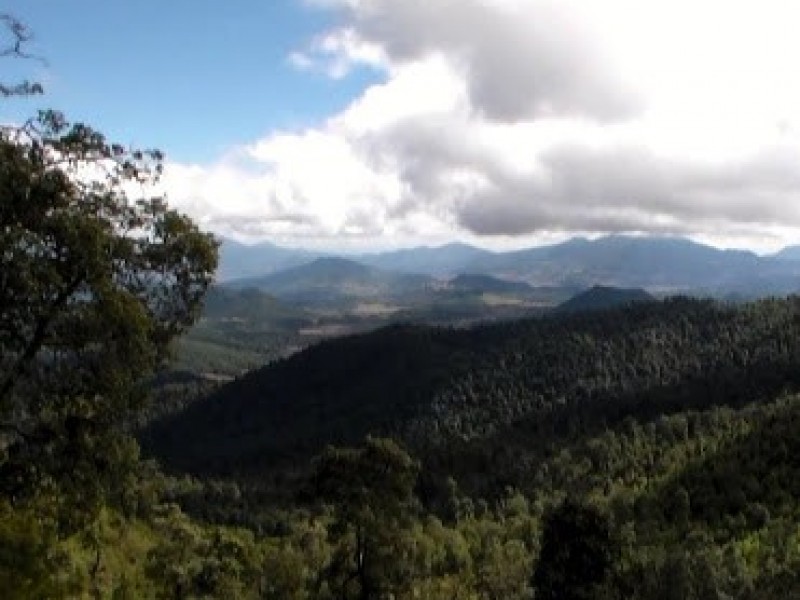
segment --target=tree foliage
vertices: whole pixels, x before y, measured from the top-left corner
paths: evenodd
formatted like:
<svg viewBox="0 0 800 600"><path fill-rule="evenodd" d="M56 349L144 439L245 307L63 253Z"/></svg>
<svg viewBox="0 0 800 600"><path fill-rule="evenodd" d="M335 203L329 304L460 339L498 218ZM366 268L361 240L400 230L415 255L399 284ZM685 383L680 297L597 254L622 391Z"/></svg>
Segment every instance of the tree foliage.
<svg viewBox="0 0 800 600"><path fill-rule="evenodd" d="M101 134L82 124L69 125L58 113L45 112L32 124L0 133L0 404L0 427L7 440L7 458L2 465L6 493L18 498L47 479L55 481L91 461L94 471L107 471L109 435L120 431L141 403L136 383L164 359L170 341L194 320L216 264L215 243L186 217L168 208L162 198L129 199L127 185L145 183L160 170L160 152L130 152L107 142Z"/></svg>
<svg viewBox="0 0 800 600"><path fill-rule="evenodd" d="M23 125L0 127L0 494L17 505L38 495L50 496L55 518L66 530L79 525L81 514L90 515L115 492L112 487L128 480L138 452L123 434L145 399L140 381L166 358L170 342L195 320L217 263L216 242L185 216L169 208L162 197L150 194L164 167L161 151L127 148L107 140L100 132L82 123L71 123L58 111L43 111ZM12 16L0 15L6 36L11 38L0 55L21 58L31 58L24 45L31 39L30 30ZM2 88L24 96L41 92L41 85L25 83Z"/></svg>
<svg viewBox="0 0 800 600"><path fill-rule="evenodd" d="M363 599L385 597L409 586L413 575L408 562L400 559L411 551L406 533L416 503L413 491L418 472L418 464L392 440L368 437L364 447L343 449L329 448L316 460L312 484L315 496L331 504L334 511L334 521L329 530L337 547L324 579L336 597L344 599L352 598Z"/></svg>

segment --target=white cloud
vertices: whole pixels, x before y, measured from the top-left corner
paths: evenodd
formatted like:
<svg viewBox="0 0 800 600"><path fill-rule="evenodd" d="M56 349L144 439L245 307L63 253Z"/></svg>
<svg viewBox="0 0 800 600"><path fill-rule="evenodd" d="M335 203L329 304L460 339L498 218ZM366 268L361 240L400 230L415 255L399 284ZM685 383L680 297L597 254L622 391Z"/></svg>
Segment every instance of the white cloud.
<svg viewBox="0 0 800 600"><path fill-rule="evenodd" d="M387 64L387 59L380 45L363 40L353 29L346 28L330 32L317 38L306 51L295 51L289 55L289 62L300 70L319 71L334 79L342 79L350 74L354 68L367 66L379 69L385 68Z"/></svg>
<svg viewBox="0 0 800 600"><path fill-rule="evenodd" d="M341 79L363 64L383 71L387 81L369 87L344 110L316 129L273 133L209 167L171 165L165 182L172 200L224 233L336 244L342 239L385 244L388 239L440 239L471 236L505 242L511 237L549 236L556 232L667 232L694 235L707 240L739 241L763 246L785 241L800 231L800 75L794 64L800 45L795 29L800 8L781 1L593 0L313 0L342 12L343 27L322 34L290 59L295 65Z"/></svg>

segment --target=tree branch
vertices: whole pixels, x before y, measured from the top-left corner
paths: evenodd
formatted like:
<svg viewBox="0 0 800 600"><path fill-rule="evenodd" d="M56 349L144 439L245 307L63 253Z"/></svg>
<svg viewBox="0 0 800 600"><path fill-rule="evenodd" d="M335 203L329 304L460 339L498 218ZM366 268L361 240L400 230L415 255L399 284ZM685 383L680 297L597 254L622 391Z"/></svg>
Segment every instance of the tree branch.
<svg viewBox="0 0 800 600"><path fill-rule="evenodd" d="M26 51L23 47L33 39L33 34L27 26L9 13L0 13L0 26L4 26L6 31L12 38L8 45L0 48L0 58L17 58L37 61L43 64L47 64L45 60L39 56ZM0 97L40 95L44 93L43 86L38 82L31 82L26 80L19 83L13 84L0 83Z"/></svg>
<svg viewBox="0 0 800 600"><path fill-rule="evenodd" d="M11 57L36 60L46 64L46 61L41 57L23 50L23 46L34 39L33 34L29 28L15 17L8 13L0 13L0 21L11 34L13 38L12 45L0 50L0 57Z"/></svg>

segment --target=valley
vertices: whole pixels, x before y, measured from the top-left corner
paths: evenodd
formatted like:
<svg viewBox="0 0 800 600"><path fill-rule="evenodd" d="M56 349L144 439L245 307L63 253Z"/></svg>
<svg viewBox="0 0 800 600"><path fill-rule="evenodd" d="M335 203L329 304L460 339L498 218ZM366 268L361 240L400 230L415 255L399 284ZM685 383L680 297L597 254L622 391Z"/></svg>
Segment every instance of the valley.
<svg viewBox="0 0 800 600"><path fill-rule="evenodd" d="M246 246L227 240L223 242L218 285L211 291L201 320L177 346L175 369L229 378L332 337L361 333L392 324L425 324L457 327L543 315L551 311L611 307L639 299L660 298L678 294L737 302L800 291L800 264L789 250L764 258L748 252L720 250L678 238L643 238L611 236L594 240L578 238L556 245L502 253L491 252L462 244L350 256L323 255L271 245ZM594 287L590 296L571 299Z"/></svg>

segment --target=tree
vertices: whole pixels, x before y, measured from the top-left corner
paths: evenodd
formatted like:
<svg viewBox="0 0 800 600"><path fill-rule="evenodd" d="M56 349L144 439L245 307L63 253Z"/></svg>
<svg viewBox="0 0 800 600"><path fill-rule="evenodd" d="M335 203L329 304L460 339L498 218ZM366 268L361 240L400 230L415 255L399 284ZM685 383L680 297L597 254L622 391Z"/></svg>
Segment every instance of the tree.
<svg viewBox="0 0 800 600"><path fill-rule="evenodd" d="M413 491L420 467L406 452L390 439L368 437L363 448L336 449L330 446L315 462L312 483L314 495L333 506L334 521L329 530L337 549L327 571L327 582L335 598L365 600L395 594L413 584L412 561L408 555L412 551L413 541L407 531L416 501Z"/></svg>
<svg viewBox="0 0 800 600"><path fill-rule="evenodd" d="M156 518L161 537L148 554L145 571L157 590L155 596L168 599L198 598L253 598L257 589L258 571L258 558L252 534L248 531L239 531L220 527L205 528L187 518L176 505L166 505L162 515Z"/></svg>
<svg viewBox="0 0 800 600"><path fill-rule="evenodd" d="M93 466L82 486L90 486L98 474L112 475L107 451L113 435L121 431L141 405L142 395L137 383L165 357L169 342L194 320L216 265L216 247L212 237L200 232L188 218L170 210L161 198L128 199L130 183L146 184L161 171L161 153L130 151L108 143L100 133L82 124L70 125L58 113L46 112L24 128L0 131L0 384L0 427L7 440L8 459L1 464L4 492L16 497L31 487L32 479L56 481L66 473L74 480L76 466Z"/></svg>
<svg viewBox="0 0 800 600"><path fill-rule="evenodd" d="M533 579L537 599L566 600L596 600L604 597L604 586L608 583L619 552L618 544L614 540L607 518L594 507L567 500L544 518L540 557Z"/></svg>
<svg viewBox="0 0 800 600"><path fill-rule="evenodd" d="M147 195L161 174L164 156L160 151L131 149L109 142L101 133L82 123L71 124L59 111L45 111L21 126L0 128L0 494L15 504L43 495L51 497L59 526L69 532L113 495L136 461L136 448L124 434L146 397L141 381L167 357L170 341L194 321L217 264L216 242L188 218L169 208L162 197ZM14 41L0 55L28 57L21 45L31 37L27 29L10 16L0 15ZM40 85L25 83L2 88L24 96L41 92Z"/></svg>

